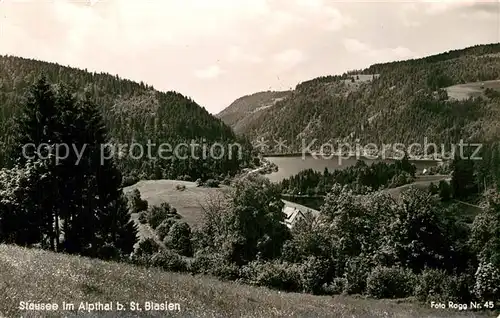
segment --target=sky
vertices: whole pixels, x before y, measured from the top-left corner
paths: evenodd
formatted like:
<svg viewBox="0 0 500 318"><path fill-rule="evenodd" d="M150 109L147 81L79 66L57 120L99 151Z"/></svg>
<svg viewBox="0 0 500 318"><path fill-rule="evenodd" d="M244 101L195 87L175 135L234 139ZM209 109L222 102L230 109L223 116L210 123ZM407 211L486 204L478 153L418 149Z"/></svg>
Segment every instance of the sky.
<svg viewBox="0 0 500 318"><path fill-rule="evenodd" d="M217 113L241 96L267 90L287 90L299 83L319 76L339 74L349 70L364 68L375 63L419 57L478 44L500 42L500 0L466 1L368 1L304 0L94 0L90 1L36 0L0 0L0 53L42 60L99 72L104 72L137 81L143 81L161 91L174 90L192 98L211 113Z"/></svg>

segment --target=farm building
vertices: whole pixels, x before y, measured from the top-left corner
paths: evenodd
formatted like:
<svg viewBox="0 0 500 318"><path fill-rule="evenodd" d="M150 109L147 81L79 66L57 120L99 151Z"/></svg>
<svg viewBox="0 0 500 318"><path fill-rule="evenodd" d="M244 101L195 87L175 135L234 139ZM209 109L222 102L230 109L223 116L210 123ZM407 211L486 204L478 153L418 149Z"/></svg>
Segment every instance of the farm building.
<svg viewBox="0 0 500 318"><path fill-rule="evenodd" d="M312 209L306 207L298 204L283 200L285 204L283 211L285 214L285 223L290 229L294 226L299 219L306 219L310 212L311 217L316 217L319 215L319 211Z"/></svg>

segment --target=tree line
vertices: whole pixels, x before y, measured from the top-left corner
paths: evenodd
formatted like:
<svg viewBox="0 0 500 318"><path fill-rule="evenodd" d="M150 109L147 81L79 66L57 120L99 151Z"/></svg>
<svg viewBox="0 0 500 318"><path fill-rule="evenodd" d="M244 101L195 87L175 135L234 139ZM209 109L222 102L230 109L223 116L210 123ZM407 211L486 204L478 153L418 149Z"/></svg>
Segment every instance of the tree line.
<svg viewBox="0 0 500 318"><path fill-rule="evenodd" d="M280 185L284 194L295 195L326 195L334 184L339 184L347 186L357 193L365 193L378 190L384 188L391 188L398 187L413 182L415 178L416 166L410 163L406 155L402 160L397 160L393 163L382 162L378 162L368 165L363 160L358 160L355 165L342 169L335 170L331 172L326 168L323 173L315 171L311 169L304 170L295 175L281 181Z"/></svg>
<svg viewBox="0 0 500 318"><path fill-rule="evenodd" d="M103 119L97 106L89 96L78 97L65 85L52 85L42 76L29 90L20 115L16 117L17 123L10 133L12 145L8 150L8 158L12 160L12 169L3 168L0 173L0 241L26 246L37 246L51 250L90 256L103 256L110 253L127 254L131 253L137 240L137 229L130 217L126 199L121 191L122 175L112 159L101 159L101 145L107 143L109 139ZM78 162L76 155L72 152L65 158L57 158L52 148L62 143L81 147L86 144L86 150ZM32 148L22 149L25 144L45 145L35 157Z"/></svg>

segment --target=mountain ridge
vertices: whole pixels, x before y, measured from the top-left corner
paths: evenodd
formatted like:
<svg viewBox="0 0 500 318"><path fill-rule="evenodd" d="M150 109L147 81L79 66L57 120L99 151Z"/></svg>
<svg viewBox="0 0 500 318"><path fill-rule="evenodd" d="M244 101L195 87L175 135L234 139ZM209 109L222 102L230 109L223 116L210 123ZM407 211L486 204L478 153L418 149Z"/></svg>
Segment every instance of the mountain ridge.
<svg viewBox="0 0 500 318"><path fill-rule="evenodd" d="M238 120L245 123L238 132L252 139L273 137L298 142L301 138L316 139L324 143L330 140L373 142L401 142L405 143L422 142L421 137L426 136L434 142L449 144L460 140L489 140L496 137L500 132L500 128L497 124L500 120L499 99L485 90L481 96L462 100L455 100L448 96L447 88L458 84L475 83L500 79L500 43L494 43L453 50L416 59L374 64L363 70L350 71L340 75L323 76L298 83L286 98L261 111L260 116L247 116ZM236 106L242 103L241 99L246 99L247 104L252 102L248 97L243 97L231 104L232 111L237 112ZM233 128L237 125L224 117L218 116ZM372 76L372 80L365 80L365 76Z"/></svg>

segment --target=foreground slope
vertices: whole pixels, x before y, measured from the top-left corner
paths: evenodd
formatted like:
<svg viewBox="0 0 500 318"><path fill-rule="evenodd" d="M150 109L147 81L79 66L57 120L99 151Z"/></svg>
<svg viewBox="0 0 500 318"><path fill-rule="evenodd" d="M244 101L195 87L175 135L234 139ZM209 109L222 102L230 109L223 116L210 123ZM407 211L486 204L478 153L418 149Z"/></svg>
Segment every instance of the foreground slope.
<svg viewBox="0 0 500 318"><path fill-rule="evenodd" d="M425 136L433 143L457 143L459 139L481 141L497 138L500 133L499 121L500 117L500 97L477 94L471 96L483 96L479 99L448 98L455 96L453 88L448 92L451 96L446 96L446 87L462 84L481 87L481 83L500 79L500 43L487 45L481 45L460 50L452 51L419 59L373 65L364 70L336 76L327 76L300 83L287 98L262 111L259 117L246 117L246 128L241 131L253 138L277 139L281 137L290 144L295 145L294 150L299 152L302 139L311 140L317 137L318 143L341 139L352 141L358 139L364 144L371 142L379 143L422 143ZM489 87L485 84L483 90Z"/></svg>
<svg viewBox="0 0 500 318"><path fill-rule="evenodd" d="M283 317L287 316L312 317L484 317L487 315L475 315L471 312L461 313L454 311L432 310L427 306L389 301L379 301L348 297L334 297L281 293L262 288L258 288L223 282L210 278L164 272L154 269L145 269L125 264L105 262L97 260L11 246L0 245L0 317L26 316L75 316L76 312L41 312L21 312L16 309L20 301L49 302L61 305L63 301L75 303L77 307L80 302L101 302L116 301L126 304L130 302L144 303L145 301L179 303L181 311L151 311L144 315L157 317L174 316L205 317ZM121 317L137 316L137 312L133 313L129 310L120 312ZM87 313L86 316L97 316L98 312ZM117 316L117 313L108 312L109 317ZM78 312L78 316L82 316L85 312Z"/></svg>

